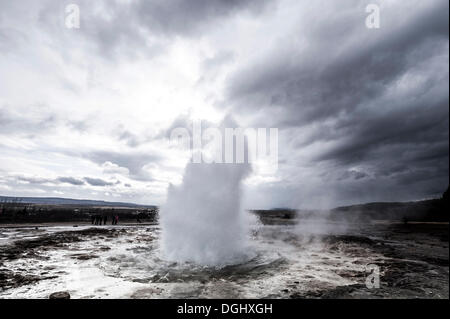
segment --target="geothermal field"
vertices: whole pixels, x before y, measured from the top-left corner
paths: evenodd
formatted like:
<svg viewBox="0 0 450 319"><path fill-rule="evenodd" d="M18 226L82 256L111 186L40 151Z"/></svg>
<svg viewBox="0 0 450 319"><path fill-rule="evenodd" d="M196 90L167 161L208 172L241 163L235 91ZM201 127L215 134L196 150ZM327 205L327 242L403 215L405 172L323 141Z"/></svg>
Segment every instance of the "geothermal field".
<svg viewBox="0 0 450 319"><path fill-rule="evenodd" d="M448 224L380 224L354 225L307 221L302 225L300 219L296 225L291 219L290 223L264 224L257 222L252 224L247 248L231 264L202 265L192 262L179 262L167 260L160 246L161 230L160 225L114 226L60 226L32 228L0 228L0 298L47 298L54 292L68 292L72 298L418 298L448 298L449 267ZM367 265L377 265L380 269L380 288L367 288L366 281L371 272Z"/></svg>

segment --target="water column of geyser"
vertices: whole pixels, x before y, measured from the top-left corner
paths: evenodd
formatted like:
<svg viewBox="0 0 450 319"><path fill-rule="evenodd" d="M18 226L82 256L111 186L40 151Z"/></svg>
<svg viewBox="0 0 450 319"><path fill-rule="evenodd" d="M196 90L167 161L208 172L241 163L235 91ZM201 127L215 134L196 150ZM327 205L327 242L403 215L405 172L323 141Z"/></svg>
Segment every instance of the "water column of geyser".
<svg viewBox="0 0 450 319"><path fill-rule="evenodd" d="M246 241L248 232L247 216L241 207L241 183L250 170L250 166L246 164L205 164L189 163L186 167L181 185L169 187L167 201L161 210L160 219L162 229L161 246L166 259L179 262L193 262L197 264L216 266L237 263L245 258Z"/></svg>

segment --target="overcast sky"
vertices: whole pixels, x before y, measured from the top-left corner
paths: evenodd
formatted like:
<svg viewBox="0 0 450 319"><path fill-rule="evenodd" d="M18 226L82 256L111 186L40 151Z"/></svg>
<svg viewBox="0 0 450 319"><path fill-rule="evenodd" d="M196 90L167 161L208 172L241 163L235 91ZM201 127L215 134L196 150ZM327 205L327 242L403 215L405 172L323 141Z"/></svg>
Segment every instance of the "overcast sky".
<svg viewBox="0 0 450 319"><path fill-rule="evenodd" d="M180 183L188 157L167 140L171 127L188 126L194 118L217 124L223 117L231 117L242 127L274 127L279 129L279 169L274 175L251 175L245 184L245 208L295 207L325 207L371 201L405 201L439 196L447 187L449 180L449 4L448 0L368 1L344 0L335 1L261 0L118 0L114 1L0 0L0 194L18 196L52 196L160 204L164 202L168 183ZM380 6L380 29L367 29L365 8L370 2ZM67 3L79 4L80 29L68 29L65 25Z"/></svg>

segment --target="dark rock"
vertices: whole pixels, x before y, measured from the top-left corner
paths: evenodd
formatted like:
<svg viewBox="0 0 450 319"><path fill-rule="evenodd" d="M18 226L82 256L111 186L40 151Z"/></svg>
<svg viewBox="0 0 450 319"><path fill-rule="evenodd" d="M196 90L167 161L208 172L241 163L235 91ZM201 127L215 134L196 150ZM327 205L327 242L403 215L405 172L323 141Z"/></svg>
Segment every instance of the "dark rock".
<svg viewBox="0 0 450 319"><path fill-rule="evenodd" d="M89 260L94 258L98 258L98 256L93 254L75 254L71 255L71 259L72 258L80 260Z"/></svg>
<svg viewBox="0 0 450 319"><path fill-rule="evenodd" d="M57 292L50 294L49 299L69 299L71 298L69 293L65 291L61 291L63 292Z"/></svg>

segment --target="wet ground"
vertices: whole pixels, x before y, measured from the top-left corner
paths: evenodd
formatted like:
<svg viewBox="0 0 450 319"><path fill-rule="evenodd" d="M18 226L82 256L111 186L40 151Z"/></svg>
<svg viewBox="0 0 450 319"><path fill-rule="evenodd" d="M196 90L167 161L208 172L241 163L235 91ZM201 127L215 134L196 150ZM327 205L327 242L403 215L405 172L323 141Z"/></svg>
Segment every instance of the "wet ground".
<svg viewBox="0 0 450 319"><path fill-rule="evenodd" d="M160 233L158 225L115 226L61 226L0 228L0 298L47 298L53 292L68 291L72 298L449 298L449 224L392 224L346 225L328 223L325 227L301 227L294 225L260 225L254 228L246 258L237 264L217 267L204 267L187 263L177 263L165 261L159 249L158 240ZM379 289L374 280L379 269ZM370 288L365 286L371 277Z"/></svg>

